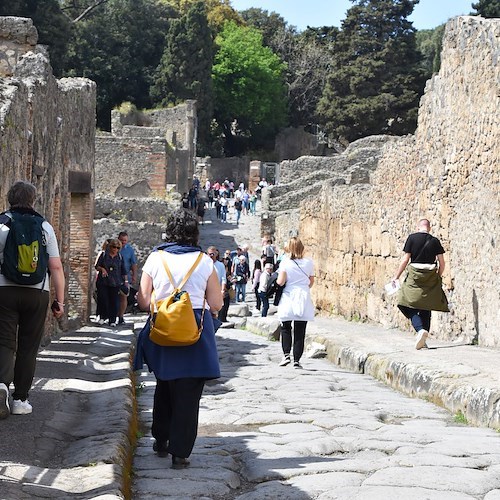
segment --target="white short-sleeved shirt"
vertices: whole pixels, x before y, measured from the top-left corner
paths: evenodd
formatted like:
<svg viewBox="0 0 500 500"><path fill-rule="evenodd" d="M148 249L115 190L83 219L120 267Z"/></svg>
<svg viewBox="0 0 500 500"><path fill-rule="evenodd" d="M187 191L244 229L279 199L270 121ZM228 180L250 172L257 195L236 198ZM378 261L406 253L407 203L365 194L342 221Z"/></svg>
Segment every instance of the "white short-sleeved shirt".
<svg viewBox="0 0 500 500"><path fill-rule="evenodd" d="M42 229L45 233L47 244L47 250L49 257L60 257L56 236L53 228L48 221L44 221L42 224ZM47 273L45 280L35 285L22 285L9 280L2 275L0 269L0 286L22 286L32 288L41 289L43 283L43 289L49 292L50 288L49 274ZM3 262L3 253L9 230L8 226L0 223L0 262ZM8 211L6 215L10 215Z"/></svg>
<svg viewBox="0 0 500 500"><path fill-rule="evenodd" d="M309 321L314 319L315 310L311 299L309 286L310 280L309 278L314 275L314 265L312 260L305 258L292 260L287 257L280 262L279 271L286 271L286 284L280 301L278 307L277 316L282 321L296 320Z"/></svg>
<svg viewBox="0 0 500 500"><path fill-rule="evenodd" d="M167 252L156 251L151 253L144 264L143 271L151 277L153 281L153 286L155 291L156 301L163 300L171 294L174 288L167 276L161 257L165 258L171 273L177 285L181 282L190 269L199 255L199 252L191 252L183 254L174 254ZM208 281L208 280L214 269L214 265L212 260L208 255L204 254L197 267L191 275L183 289L189 293L193 308L198 309L202 309ZM205 308L209 309L208 303L205 303Z"/></svg>

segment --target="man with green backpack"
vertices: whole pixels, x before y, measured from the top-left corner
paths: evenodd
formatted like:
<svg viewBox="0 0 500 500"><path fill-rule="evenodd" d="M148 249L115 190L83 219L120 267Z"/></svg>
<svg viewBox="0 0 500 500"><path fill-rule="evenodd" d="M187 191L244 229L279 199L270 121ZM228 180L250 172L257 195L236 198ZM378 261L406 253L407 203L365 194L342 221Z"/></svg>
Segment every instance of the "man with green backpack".
<svg viewBox="0 0 500 500"><path fill-rule="evenodd" d="M62 317L64 310L65 280L56 238L53 227L39 214L33 208L36 198L36 188L29 182L17 181L10 188L7 196L10 209L0 215L0 419L8 417L10 413L17 415L32 413L32 407L28 400L28 395L34 376L37 353L43 334L50 292L49 273L55 289L55 299L51 307L53 313L56 318ZM11 409L9 389L11 382L14 386Z"/></svg>

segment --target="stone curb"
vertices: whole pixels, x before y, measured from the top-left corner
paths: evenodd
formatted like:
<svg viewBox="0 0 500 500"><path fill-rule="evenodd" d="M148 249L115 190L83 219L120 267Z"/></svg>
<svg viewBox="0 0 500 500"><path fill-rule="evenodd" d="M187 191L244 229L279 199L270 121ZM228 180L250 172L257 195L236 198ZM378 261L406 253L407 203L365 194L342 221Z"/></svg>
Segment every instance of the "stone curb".
<svg viewBox="0 0 500 500"><path fill-rule="evenodd" d="M275 341L279 340L280 334L280 324L279 320L273 317L248 317L246 324L246 329L250 332L265 336L269 340Z"/></svg>
<svg viewBox="0 0 500 500"><path fill-rule="evenodd" d="M132 326L114 329L89 324L78 329L66 332L38 353L37 375L31 392L32 400L36 401L34 414L22 418L11 416L3 422L3 431L13 433L20 423L30 428L21 429L27 440L26 449L21 448L10 440L2 444L9 448L0 459L0 498L68 498L114 500L130 498L130 475L137 422L133 373L131 369L131 353L134 336ZM31 445L36 440L36 448Z"/></svg>
<svg viewBox="0 0 500 500"><path fill-rule="evenodd" d="M471 425L500 429L500 383L488 374L479 373L466 365L462 359L436 364L435 360L429 361L423 356L413 359L415 350L413 344L413 337L402 332L385 333L397 341L393 349L386 352L378 352L377 344L384 345L386 339L378 340L380 326L373 326L371 333L373 349L365 334L364 342L360 342L360 335L353 336L331 333L336 330L332 324L332 331L327 331L311 322L306 335L306 347L314 343L325 345L326 357L335 364L350 371L369 375L391 387L409 396L425 399L442 407L454 414L461 412ZM246 329L269 338L276 339L269 333L275 330L278 320L271 318L248 318ZM462 346L472 351L480 349L473 346ZM494 356L500 356L492 351Z"/></svg>

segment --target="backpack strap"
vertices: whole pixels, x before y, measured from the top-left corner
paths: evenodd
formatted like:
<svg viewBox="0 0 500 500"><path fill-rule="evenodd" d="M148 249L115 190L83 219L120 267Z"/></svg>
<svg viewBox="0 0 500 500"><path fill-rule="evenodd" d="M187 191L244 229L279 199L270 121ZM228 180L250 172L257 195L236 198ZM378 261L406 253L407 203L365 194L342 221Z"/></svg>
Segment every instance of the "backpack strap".
<svg viewBox="0 0 500 500"><path fill-rule="evenodd" d="M419 259L422 254L424 250L428 245L433 238L429 233L428 233L424 244L418 254L413 261L413 258L412 261L413 262Z"/></svg>
<svg viewBox="0 0 500 500"><path fill-rule="evenodd" d="M191 275L194 271L198 265L202 258L203 254L204 253L200 252L197 258L192 266L181 282L177 286L171 273L165 258L163 254L165 252L161 249L159 252L165 270L170 281L174 288L181 290L188 280Z"/></svg>
<svg viewBox="0 0 500 500"><path fill-rule="evenodd" d="M194 271L203 257L203 253L199 251L199 254L194 263L179 285L176 285L165 258L163 254L164 252L163 250L159 250L160 256L165 270L170 281L175 289L181 290L188 280L191 275ZM151 297L151 316L152 318L156 310L156 298L154 288ZM206 296L205 294L202 310L200 331L202 330L205 310Z"/></svg>

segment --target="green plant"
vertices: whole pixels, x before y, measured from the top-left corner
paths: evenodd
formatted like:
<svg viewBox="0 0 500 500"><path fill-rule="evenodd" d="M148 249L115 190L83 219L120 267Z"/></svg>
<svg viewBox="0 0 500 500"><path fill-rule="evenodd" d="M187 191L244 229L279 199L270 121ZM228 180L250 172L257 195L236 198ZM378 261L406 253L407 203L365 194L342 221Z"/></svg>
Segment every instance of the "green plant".
<svg viewBox="0 0 500 500"><path fill-rule="evenodd" d="M455 415L454 418L454 420L456 423L468 425L468 421L466 417L461 410L458 410Z"/></svg>

